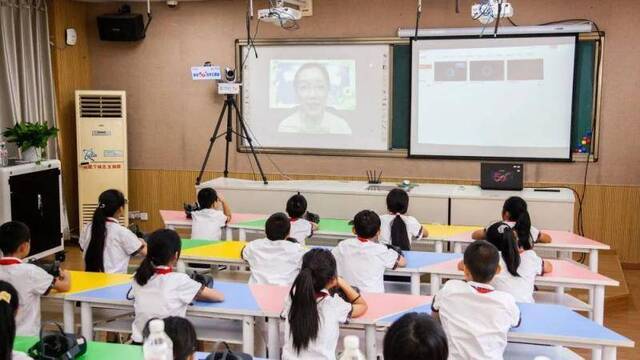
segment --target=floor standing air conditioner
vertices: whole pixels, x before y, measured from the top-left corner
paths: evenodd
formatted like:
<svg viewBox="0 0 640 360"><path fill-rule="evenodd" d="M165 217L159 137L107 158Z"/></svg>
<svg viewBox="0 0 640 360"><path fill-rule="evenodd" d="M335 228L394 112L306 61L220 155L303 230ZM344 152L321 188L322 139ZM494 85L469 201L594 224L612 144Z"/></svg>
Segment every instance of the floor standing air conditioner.
<svg viewBox="0 0 640 360"><path fill-rule="evenodd" d="M78 169L78 186L81 229L91 221L100 193L109 189L121 190L128 199L126 116L126 91L90 91L80 90L75 92ZM128 225L128 209L125 204L125 212L119 220L120 224Z"/></svg>

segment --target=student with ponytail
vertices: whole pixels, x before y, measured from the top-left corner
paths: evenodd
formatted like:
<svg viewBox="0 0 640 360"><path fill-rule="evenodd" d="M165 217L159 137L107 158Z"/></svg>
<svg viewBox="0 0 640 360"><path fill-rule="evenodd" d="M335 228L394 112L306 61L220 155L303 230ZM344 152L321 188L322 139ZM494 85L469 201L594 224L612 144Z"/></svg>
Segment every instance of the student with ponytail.
<svg viewBox="0 0 640 360"><path fill-rule="evenodd" d="M195 300L215 302L224 301L224 295L216 290L204 286L183 273L173 272L173 268L176 264L179 258L181 247L181 239L175 231L167 229L160 229L152 233L148 240L148 249L147 254L135 274L131 292L134 299L135 318L132 327L132 340L140 344L143 340L142 332L146 323L153 318L159 318L163 319L169 316L185 316L188 305Z"/></svg>
<svg viewBox="0 0 640 360"><path fill-rule="evenodd" d="M98 205L94 212L92 220L84 229L80 235L79 243L84 252L85 270L93 272L118 273L126 273L130 257L137 255L146 255L146 246L145 242L124 226L120 225L117 219L123 214L126 201L124 196L119 190L111 189L105 191L99 196Z"/></svg>
<svg viewBox="0 0 640 360"><path fill-rule="evenodd" d="M17 291L10 283L0 280L0 329L2 329L2 334L0 337L0 360L32 360L26 354L13 351L13 346L16 333L16 324L15 317L17 313L19 305L19 299Z"/></svg>
<svg viewBox="0 0 640 360"><path fill-rule="evenodd" d="M535 242L545 243L549 243L553 240L550 235L542 232L531 225L531 220L528 211L526 201L520 197L514 196L507 199L504 203L502 211L502 221L517 231L521 246L526 250L532 249ZM487 229L475 230L471 237L475 240L482 240L487 239Z"/></svg>
<svg viewBox="0 0 640 360"><path fill-rule="evenodd" d="M340 333L339 326L350 318L356 318L363 315L367 309L367 304L357 291L337 275L336 261L329 250L316 248L311 250L304 255L301 270L296 278L287 298L281 317L285 322L285 339L282 360L299 359L336 359L335 352ZM332 290L339 288L344 292L346 300L337 295L332 295Z"/></svg>
<svg viewBox="0 0 640 360"><path fill-rule="evenodd" d="M428 232L415 217L406 215L409 203L409 197L406 191L397 188L390 191L386 198L387 208L390 213L380 216L381 226L380 239L380 243L393 245L398 247L402 250L410 250L413 238L418 239L428 236Z"/></svg>
<svg viewBox="0 0 640 360"><path fill-rule="evenodd" d="M499 250L501 255L500 262L501 271L494 277L490 284L496 289L509 293L515 298L517 302L534 303L533 295L535 278L553 270L551 263L540 258L533 250L525 248L530 242L520 240L516 231L508 224L504 222L499 222L492 225L486 231L487 241L494 245Z"/></svg>

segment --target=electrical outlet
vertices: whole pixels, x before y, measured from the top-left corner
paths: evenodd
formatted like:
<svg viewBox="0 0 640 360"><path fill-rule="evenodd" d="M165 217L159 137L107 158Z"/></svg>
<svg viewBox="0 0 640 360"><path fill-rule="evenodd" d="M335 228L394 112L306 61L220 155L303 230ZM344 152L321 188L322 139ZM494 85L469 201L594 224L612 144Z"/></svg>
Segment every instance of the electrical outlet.
<svg viewBox="0 0 640 360"><path fill-rule="evenodd" d="M139 219L143 221L148 221L148 213L144 212L140 212L142 213L139 213Z"/></svg>
<svg viewBox="0 0 640 360"><path fill-rule="evenodd" d="M140 211L132 211L130 210L128 214L129 219L132 220L140 219Z"/></svg>

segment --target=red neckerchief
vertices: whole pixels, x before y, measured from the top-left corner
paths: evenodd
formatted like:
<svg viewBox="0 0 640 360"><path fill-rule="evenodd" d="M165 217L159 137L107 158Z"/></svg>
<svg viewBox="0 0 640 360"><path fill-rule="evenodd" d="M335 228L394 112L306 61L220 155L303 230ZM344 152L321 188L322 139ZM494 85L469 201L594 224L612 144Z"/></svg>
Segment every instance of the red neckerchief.
<svg viewBox="0 0 640 360"><path fill-rule="evenodd" d="M476 286L472 284L468 284L473 288L479 293L484 294L489 293L495 291L492 289L479 286Z"/></svg>
<svg viewBox="0 0 640 360"><path fill-rule="evenodd" d="M112 218L107 218L106 222L114 223L118 224L119 223L116 219Z"/></svg>
<svg viewBox="0 0 640 360"><path fill-rule="evenodd" d="M321 299L327 296L328 295L324 292L318 292L315 294L316 298L317 299Z"/></svg>
<svg viewBox="0 0 640 360"><path fill-rule="evenodd" d="M0 258L0 265L10 265L21 264L22 262L20 259L12 257L2 257L4 258Z"/></svg>
<svg viewBox="0 0 640 360"><path fill-rule="evenodd" d="M290 218L290 222L292 223L297 221L298 220L300 219L298 218L292 218L294 217Z"/></svg>
<svg viewBox="0 0 640 360"><path fill-rule="evenodd" d="M167 274L173 272L173 271L172 267L168 266L157 266L159 267L155 267L154 272L155 270L155 274L162 275Z"/></svg>
<svg viewBox="0 0 640 360"><path fill-rule="evenodd" d="M360 242L365 243L369 241L369 239L363 238L358 236L357 238Z"/></svg>

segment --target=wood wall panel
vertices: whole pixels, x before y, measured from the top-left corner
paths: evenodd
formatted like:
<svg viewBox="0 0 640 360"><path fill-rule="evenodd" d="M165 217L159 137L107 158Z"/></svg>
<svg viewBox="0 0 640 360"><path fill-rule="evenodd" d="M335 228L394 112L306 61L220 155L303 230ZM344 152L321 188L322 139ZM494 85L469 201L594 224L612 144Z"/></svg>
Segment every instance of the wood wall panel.
<svg viewBox="0 0 640 360"><path fill-rule="evenodd" d="M52 42L52 61L56 91L58 126L60 130L58 138L60 159L62 164L63 192L69 219L70 227L72 231L78 228L77 159L76 154L76 132L74 96L75 90L89 88L91 83L90 76L91 76L87 32L87 4L69 0L48 0L50 34ZM78 36L76 46L65 46L65 29L71 27L75 28Z"/></svg>
<svg viewBox="0 0 640 360"><path fill-rule="evenodd" d="M583 209L584 215L584 228L586 236L610 245L618 252L621 262L632 263L640 263L640 244L637 238L640 230L640 186L631 186L588 185ZM148 212L149 221L139 223L146 232L163 226L159 213L159 209L181 209L184 202L195 202L195 181L198 171L166 170L147 170L129 169L129 183L130 209ZM305 175L289 175L293 179L325 179L348 180L365 180L365 177L348 177ZM415 178L411 181L426 182L472 184L472 181L446 181ZM251 179L253 174L241 173L231 173L231 177ZM223 175L216 172L205 172L205 181ZM568 186L560 184L539 183L531 183L526 186ZM568 184L573 188L581 194L582 184ZM278 175L268 175L269 180L278 180L283 179ZM398 178L385 178L385 181L398 181L403 180ZM578 206L576 205L575 224L577 224Z"/></svg>

